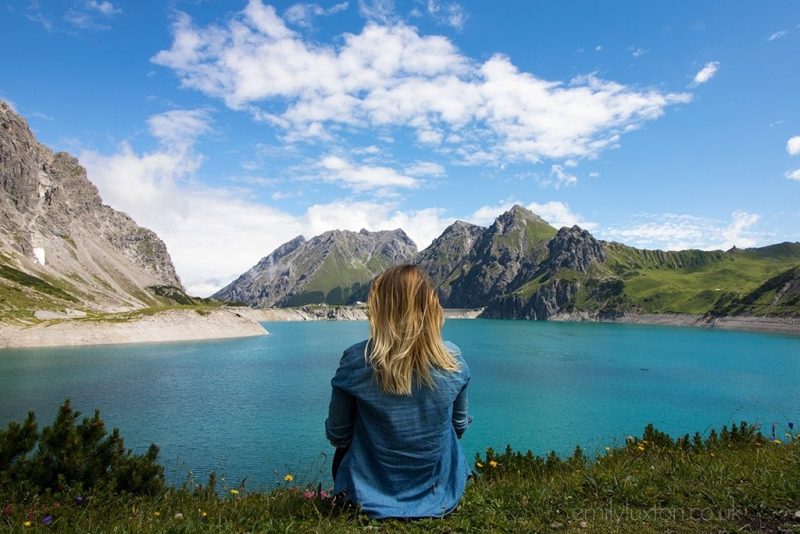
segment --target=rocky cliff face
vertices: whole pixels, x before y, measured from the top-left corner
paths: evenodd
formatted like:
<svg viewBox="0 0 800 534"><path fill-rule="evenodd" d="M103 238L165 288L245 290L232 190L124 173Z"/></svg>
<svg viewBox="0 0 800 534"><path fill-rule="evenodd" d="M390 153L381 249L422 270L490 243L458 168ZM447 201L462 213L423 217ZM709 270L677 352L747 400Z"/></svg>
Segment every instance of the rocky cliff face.
<svg viewBox="0 0 800 534"><path fill-rule="evenodd" d="M587 231L577 226L569 228L563 226L548 244L549 257L546 265L550 271L557 271L561 269L568 269L580 272L586 273L591 263L603 263L606 258L602 244Z"/></svg>
<svg viewBox="0 0 800 534"><path fill-rule="evenodd" d="M182 291L182 286L163 242L150 230L138 226L130 217L103 204L96 188L90 181L77 159L65 153L55 153L37 142L25 121L4 102L0 102L0 250L4 276L0 276L0 292L5 295L1 311L39 303L43 306L82 305L102 310L140 307L157 304L158 298L149 287L172 286ZM45 291L50 297L44 298L41 290L48 286L55 289ZM22 275L27 275L39 281L33 281Z"/></svg>
<svg viewBox="0 0 800 534"><path fill-rule="evenodd" d="M444 303L447 307L462 308L481 307L495 299L511 292L531 279L543 261L547 260L548 252L547 243L556 234L556 230L542 219L528 210L516 205L512 209L498 217L492 225L479 236L459 276L451 284L451 291Z"/></svg>
<svg viewBox="0 0 800 534"><path fill-rule="evenodd" d="M300 306L308 304L345 304L366 299L369 281L384 269L394 265L411 262L417 254L416 246L402 230L371 232L364 230L357 232L335 230L326 232L307 241L301 236L281 246L232 283L215 294L214 298L255 307L282 306Z"/></svg>
<svg viewBox="0 0 800 534"><path fill-rule="evenodd" d="M466 269L469 265L469 259L475 244L486 229L463 221L457 221L444 230L442 234L417 256L415 263L427 273L436 287L441 302L448 302L452 288L450 284L464 274Z"/></svg>

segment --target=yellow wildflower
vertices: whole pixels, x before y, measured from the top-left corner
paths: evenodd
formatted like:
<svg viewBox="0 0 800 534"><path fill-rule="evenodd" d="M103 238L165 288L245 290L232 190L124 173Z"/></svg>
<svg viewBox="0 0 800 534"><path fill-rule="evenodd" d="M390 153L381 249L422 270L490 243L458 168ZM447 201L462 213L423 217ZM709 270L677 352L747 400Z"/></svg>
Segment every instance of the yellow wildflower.
<svg viewBox="0 0 800 534"><path fill-rule="evenodd" d="M288 473L284 476L284 480L287 482L291 482L294 480L294 476L292 474Z"/></svg>
<svg viewBox="0 0 800 534"><path fill-rule="evenodd" d="M496 460L491 460L489 463L489 464L492 468L496 468L498 466L498 462L494 461Z"/></svg>
<svg viewBox="0 0 800 534"><path fill-rule="evenodd" d="M154 513L153 511L153 516L158 517L161 515L159 511L155 511Z"/></svg>
<svg viewBox="0 0 800 534"><path fill-rule="evenodd" d="M23 523L23 527L29 527L33 524L32 523L31 521L26 521L24 522Z"/></svg>
<svg viewBox="0 0 800 534"><path fill-rule="evenodd" d="M205 512L201 512L201 517L207 517L207 513Z"/></svg>
<svg viewBox="0 0 800 534"><path fill-rule="evenodd" d="M479 462L476 462L476 466L479 468L483 468L484 466L485 465Z"/></svg>
<svg viewBox="0 0 800 534"><path fill-rule="evenodd" d="M239 495L239 490L235 489L231 489L230 492L230 494L235 496L238 495Z"/></svg>

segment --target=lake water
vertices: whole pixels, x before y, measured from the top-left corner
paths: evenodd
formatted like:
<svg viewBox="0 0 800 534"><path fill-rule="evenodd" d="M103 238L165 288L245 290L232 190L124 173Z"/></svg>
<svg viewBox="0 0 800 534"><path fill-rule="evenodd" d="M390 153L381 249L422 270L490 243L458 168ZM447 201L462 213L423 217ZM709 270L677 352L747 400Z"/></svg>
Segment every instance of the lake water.
<svg viewBox="0 0 800 534"><path fill-rule="evenodd" d="M246 476L248 488L267 488L291 471L300 483L329 483L329 448L323 431L332 377L344 348L367 337L366 322L264 322L271 336L219 341L76 348L0 350L0 424L23 420L28 410L35 410L41 426L52 422L58 406L69 396L76 408L89 416L97 406L109 427L119 427L128 447L142 453L151 442L158 443L170 482L184 482L190 469L202 483L211 469L226 477L223 485L234 486ZM471 369L470 400L474 423L462 442L470 457L488 447L567 453L578 443L593 452L624 441L626 435L639 435L648 422L673 435L701 431L743 420L760 423L767 434L775 421L782 436L789 420L800 424L800 336L635 325L474 320L448 320L444 336L460 346Z"/></svg>

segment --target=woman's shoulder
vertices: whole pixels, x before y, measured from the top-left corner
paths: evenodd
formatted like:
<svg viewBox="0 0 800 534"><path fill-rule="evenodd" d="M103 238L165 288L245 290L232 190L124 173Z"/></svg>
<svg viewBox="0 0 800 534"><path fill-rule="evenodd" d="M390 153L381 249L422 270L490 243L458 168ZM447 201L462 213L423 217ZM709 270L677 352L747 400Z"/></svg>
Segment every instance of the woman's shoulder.
<svg viewBox="0 0 800 534"><path fill-rule="evenodd" d="M344 350L340 363L340 366L351 366L357 364L363 364L365 361L365 352L368 340L364 340L355 344L354 344Z"/></svg>
<svg viewBox="0 0 800 534"><path fill-rule="evenodd" d="M464 358L460 348L455 344L447 340L443 340L443 343L447 350L453 354L458 361L460 365L460 370L459 374L464 376L468 378L470 374L469 368L465 359Z"/></svg>

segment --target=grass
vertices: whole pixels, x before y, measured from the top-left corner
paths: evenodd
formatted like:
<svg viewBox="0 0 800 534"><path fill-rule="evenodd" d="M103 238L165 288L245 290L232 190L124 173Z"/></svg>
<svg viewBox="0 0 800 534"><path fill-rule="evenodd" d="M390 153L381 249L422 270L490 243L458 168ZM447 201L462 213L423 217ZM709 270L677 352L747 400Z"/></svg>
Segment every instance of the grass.
<svg viewBox="0 0 800 534"><path fill-rule="evenodd" d="M684 436L676 441L648 426L641 438L629 438L624 445L608 449L590 460L578 449L568 458L517 453L509 450L499 455L490 450L473 463L477 475L470 483L456 512L443 519L373 521L316 494L320 486L300 487L288 482L269 492L252 492L243 487L202 487L189 483L149 497L102 493L83 495L76 489L36 496L20 487L0 487L0 503L9 513L0 513L0 529L24 531L93 532L415 532L722 532L800 532L800 483L800 438L792 435L783 436L783 442L773 442L743 424L705 438ZM53 517L50 526L42 524L47 515ZM30 528L22 527L25 521L31 521Z"/></svg>
<svg viewBox="0 0 800 534"><path fill-rule="evenodd" d="M526 299L554 278L577 283L578 291L571 304L576 311L612 310L645 313L677 313L699 315L713 313L720 315L736 313L797 315L800 311L800 306L794 294L774 306L775 291L797 276L800 263L800 245L789 243L756 249L706 252L695 250L672 252L641 250L616 243L605 243L607 259L604 263L591 265L587 273L564 270L553 273L546 272L516 289L514 295Z"/></svg>

